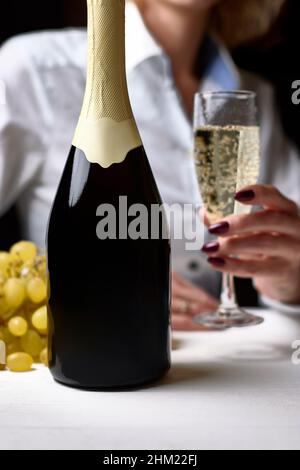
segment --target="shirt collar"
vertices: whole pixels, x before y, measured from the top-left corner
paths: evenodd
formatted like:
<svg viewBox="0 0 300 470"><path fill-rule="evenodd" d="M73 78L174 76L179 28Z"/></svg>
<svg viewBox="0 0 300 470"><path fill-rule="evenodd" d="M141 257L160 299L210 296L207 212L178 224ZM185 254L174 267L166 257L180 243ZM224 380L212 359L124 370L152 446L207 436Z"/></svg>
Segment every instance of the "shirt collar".
<svg viewBox="0 0 300 470"><path fill-rule="evenodd" d="M200 87L202 92L213 91L221 91L225 90L229 91L238 90L241 86L241 77L239 71L226 47L217 40L215 38L207 37L204 42L201 53L203 56L205 61L204 66L204 76Z"/></svg>
<svg viewBox="0 0 300 470"><path fill-rule="evenodd" d="M201 59L204 74L201 85L200 90L204 92L210 91L235 90L240 88L241 83L240 74L227 49L216 38L207 37L201 49L201 55L203 59ZM168 58L160 45L155 40L150 33L145 25L137 6L131 1L126 3L126 61L127 71L130 72L145 61L151 58L158 57L167 64ZM168 77L171 82L173 77ZM172 73L170 66L169 73ZM167 66L165 70L168 70Z"/></svg>

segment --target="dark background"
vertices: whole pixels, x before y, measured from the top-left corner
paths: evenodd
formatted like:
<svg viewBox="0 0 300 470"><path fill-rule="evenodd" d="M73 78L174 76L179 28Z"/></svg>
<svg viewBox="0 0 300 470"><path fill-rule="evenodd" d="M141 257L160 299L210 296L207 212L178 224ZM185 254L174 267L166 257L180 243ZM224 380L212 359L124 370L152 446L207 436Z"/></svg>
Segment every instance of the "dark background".
<svg viewBox="0 0 300 470"><path fill-rule="evenodd" d="M284 127L287 133L300 149L300 133L298 127L300 120L300 106L293 105L291 101L292 90L291 85L294 80L300 80L300 0L287 0L279 19L266 36L244 46L233 52L234 58L239 66L259 74L272 82L276 90L280 110ZM2 8L0 19L0 44L11 36L22 33L37 30L78 26L86 26L86 0L25 0L11 0L5 3L5 12ZM21 236L14 207L9 213L0 220L0 249L6 249L14 242L19 240ZM247 304L250 304L250 294L247 290ZM252 303L255 304L255 295L252 291ZM244 283L239 289L243 296Z"/></svg>

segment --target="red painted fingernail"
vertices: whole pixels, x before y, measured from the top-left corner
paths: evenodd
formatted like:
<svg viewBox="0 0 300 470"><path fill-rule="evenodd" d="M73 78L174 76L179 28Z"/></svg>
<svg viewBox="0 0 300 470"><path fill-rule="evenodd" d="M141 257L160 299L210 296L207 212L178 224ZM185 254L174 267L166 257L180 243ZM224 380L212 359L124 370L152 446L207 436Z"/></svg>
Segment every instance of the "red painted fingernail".
<svg viewBox="0 0 300 470"><path fill-rule="evenodd" d="M218 251L220 247L220 244L217 242L212 242L203 246L202 251L205 253L213 253Z"/></svg>
<svg viewBox="0 0 300 470"><path fill-rule="evenodd" d="M229 231L230 227L229 223L227 222L223 222L213 225L209 228L209 232L212 234L217 235L223 235L227 233Z"/></svg>
<svg viewBox="0 0 300 470"><path fill-rule="evenodd" d="M252 190L247 190L243 191L240 191L236 193L235 198L238 202L248 202L252 201L255 197L255 192Z"/></svg>
<svg viewBox="0 0 300 470"><path fill-rule="evenodd" d="M224 267L226 263L224 259L222 258L210 258L209 257L208 262L214 266L219 267Z"/></svg>

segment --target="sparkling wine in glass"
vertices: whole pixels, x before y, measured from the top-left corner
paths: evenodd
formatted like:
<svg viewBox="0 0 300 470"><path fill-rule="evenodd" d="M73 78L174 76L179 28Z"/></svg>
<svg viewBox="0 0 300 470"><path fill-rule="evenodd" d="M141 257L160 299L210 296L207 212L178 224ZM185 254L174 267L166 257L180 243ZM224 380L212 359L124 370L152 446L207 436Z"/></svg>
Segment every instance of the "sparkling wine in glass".
<svg viewBox="0 0 300 470"><path fill-rule="evenodd" d="M195 163L198 182L206 214L211 224L217 223L224 218L233 214L239 215L251 213L251 206L243 205L235 200L235 193L247 186L256 184L259 176L260 162L260 133L257 116L256 93L240 91L241 92L222 92L202 93L196 94L195 103L194 136L195 140ZM200 315L195 318L195 323L219 329L257 325L263 322L262 318L246 312L238 306L235 293L234 278L231 274L223 274L223 286L221 298L221 304L218 311Z"/></svg>

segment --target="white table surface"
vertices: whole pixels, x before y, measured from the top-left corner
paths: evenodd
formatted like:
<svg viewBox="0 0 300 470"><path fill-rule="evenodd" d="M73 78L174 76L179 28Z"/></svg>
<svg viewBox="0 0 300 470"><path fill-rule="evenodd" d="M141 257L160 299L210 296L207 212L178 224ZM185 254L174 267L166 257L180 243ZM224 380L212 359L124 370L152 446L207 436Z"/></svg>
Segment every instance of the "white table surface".
<svg viewBox="0 0 300 470"><path fill-rule="evenodd" d="M300 449L300 366L292 365L291 358L293 351L291 345L295 340L300 340L300 319L272 312L264 313L267 322L262 326L220 333L178 333L174 335L177 348L173 353L173 367L168 377L156 386L133 392L84 392L66 388L55 383L45 367L23 375L0 371L0 449L122 449L289 449Z"/></svg>

